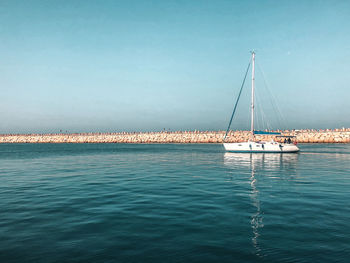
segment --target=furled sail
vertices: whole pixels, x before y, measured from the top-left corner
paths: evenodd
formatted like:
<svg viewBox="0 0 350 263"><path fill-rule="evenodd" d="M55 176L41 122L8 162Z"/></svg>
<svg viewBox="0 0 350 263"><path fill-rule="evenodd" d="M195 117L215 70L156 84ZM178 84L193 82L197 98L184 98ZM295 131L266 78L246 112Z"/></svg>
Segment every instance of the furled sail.
<svg viewBox="0 0 350 263"><path fill-rule="evenodd" d="M269 134L274 135L278 135L282 134L280 132L276 132L262 131L254 131L254 134L257 135L271 135Z"/></svg>

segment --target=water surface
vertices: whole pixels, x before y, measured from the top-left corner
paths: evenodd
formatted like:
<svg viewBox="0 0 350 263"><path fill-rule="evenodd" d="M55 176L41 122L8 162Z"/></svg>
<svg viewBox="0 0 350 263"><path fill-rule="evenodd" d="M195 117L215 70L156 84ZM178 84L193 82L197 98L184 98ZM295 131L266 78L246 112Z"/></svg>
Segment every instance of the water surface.
<svg viewBox="0 0 350 263"><path fill-rule="evenodd" d="M225 153L221 145L131 144L1 144L0 152L0 262L324 262L346 262L350 256L350 145L335 144L301 145L302 152L298 154L242 154Z"/></svg>

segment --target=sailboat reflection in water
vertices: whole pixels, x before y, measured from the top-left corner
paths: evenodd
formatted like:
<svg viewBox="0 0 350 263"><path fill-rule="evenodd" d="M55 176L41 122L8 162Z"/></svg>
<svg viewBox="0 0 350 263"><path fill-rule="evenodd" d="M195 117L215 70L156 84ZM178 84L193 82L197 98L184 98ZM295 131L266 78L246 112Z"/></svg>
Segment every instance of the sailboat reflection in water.
<svg viewBox="0 0 350 263"><path fill-rule="evenodd" d="M264 227L263 216L266 211L262 211L260 196L261 194L258 187L259 178L262 179L266 176L270 178L277 178L283 180L295 180L297 164L299 155L293 154L286 155L284 154L262 153L238 153L226 152L224 155L224 164L228 167L241 172L236 176L241 176L242 170L247 170L251 173L249 174L250 188L250 192L249 196L252 202L252 206L254 207L254 212L252 213L250 221L252 232L251 242L258 256L263 256L259 242L259 238L261 230Z"/></svg>

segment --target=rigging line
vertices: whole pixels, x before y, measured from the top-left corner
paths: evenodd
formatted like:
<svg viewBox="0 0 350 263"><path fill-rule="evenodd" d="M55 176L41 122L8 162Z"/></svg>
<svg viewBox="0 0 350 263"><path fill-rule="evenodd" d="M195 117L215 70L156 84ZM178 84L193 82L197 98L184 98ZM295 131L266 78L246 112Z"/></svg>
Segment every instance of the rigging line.
<svg viewBox="0 0 350 263"><path fill-rule="evenodd" d="M266 119L266 116L261 98L262 97L260 92L257 88L256 96L257 102L257 108L256 112L260 114L257 114L257 121L258 119L257 125L258 123L257 127L262 130L266 128L269 129L270 129L270 125L271 126L269 121L267 117Z"/></svg>
<svg viewBox="0 0 350 263"><path fill-rule="evenodd" d="M270 130L271 130L271 126L272 128L270 121L268 117L266 117L265 110L267 109L264 109L263 104L262 102L261 104L261 97L262 97L260 92L262 91L257 92L259 95L257 97L259 101L260 105L260 109L261 117L263 125L262 129L263 128L266 128Z"/></svg>
<svg viewBox="0 0 350 263"><path fill-rule="evenodd" d="M256 129L256 130L260 130L262 125L261 110L262 106L261 108L260 98L258 92L254 93L256 94L256 105L255 103L256 107L255 113L257 122Z"/></svg>
<svg viewBox="0 0 350 263"><path fill-rule="evenodd" d="M223 141L225 141L226 138L232 122L237 106L241 95L244 84L250 67L251 61L250 61L247 68L242 84L239 92L238 97L235 104L230 120L229 124L224 137Z"/></svg>
<svg viewBox="0 0 350 263"><path fill-rule="evenodd" d="M257 125L256 128L257 126L256 130L261 129L262 124L260 123L262 123L262 119L261 115L262 111L262 104L260 100L260 92L258 90L260 89L256 89L256 93L255 91L256 97L255 95L256 99L256 108L255 113L257 121Z"/></svg>
<svg viewBox="0 0 350 263"><path fill-rule="evenodd" d="M276 114L277 118L278 126L285 126L285 122L286 123L284 118L277 103L276 104L276 99L274 95L271 91L268 84L267 83L266 77L264 72L260 66L259 64L258 67L262 75L263 79L264 85L269 95L269 98L273 109L277 115Z"/></svg>
<svg viewBox="0 0 350 263"><path fill-rule="evenodd" d="M256 126L255 130L259 130L261 126L261 114L257 114L261 112L260 109L261 105L259 96L261 95L257 92L257 89L255 92L256 103L255 104L255 117L256 123L255 128Z"/></svg>
<svg viewBox="0 0 350 263"><path fill-rule="evenodd" d="M277 114L278 120L279 118L282 123L279 123L280 126L287 126L285 125L286 123L283 114L282 114L278 105L276 102L276 99L273 94L269 88L269 87L267 84L266 78L264 73L262 69L258 63L258 67L262 75L265 87L268 92L270 96L269 96L271 104L274 110Z"/></svg>

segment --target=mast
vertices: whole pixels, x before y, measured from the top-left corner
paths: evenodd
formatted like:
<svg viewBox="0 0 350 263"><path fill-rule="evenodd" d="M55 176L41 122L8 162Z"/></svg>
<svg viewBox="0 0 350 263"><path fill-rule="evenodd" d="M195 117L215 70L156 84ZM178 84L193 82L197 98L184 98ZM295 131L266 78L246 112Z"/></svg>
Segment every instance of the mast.
<svg viewBox="0 0 350 263"><path fill-rule="evenodd" d="M251 98L251 134L253 138L254 136L254 94L255 70L255 53L256 52L252 51L252 81Z"/></svg>

